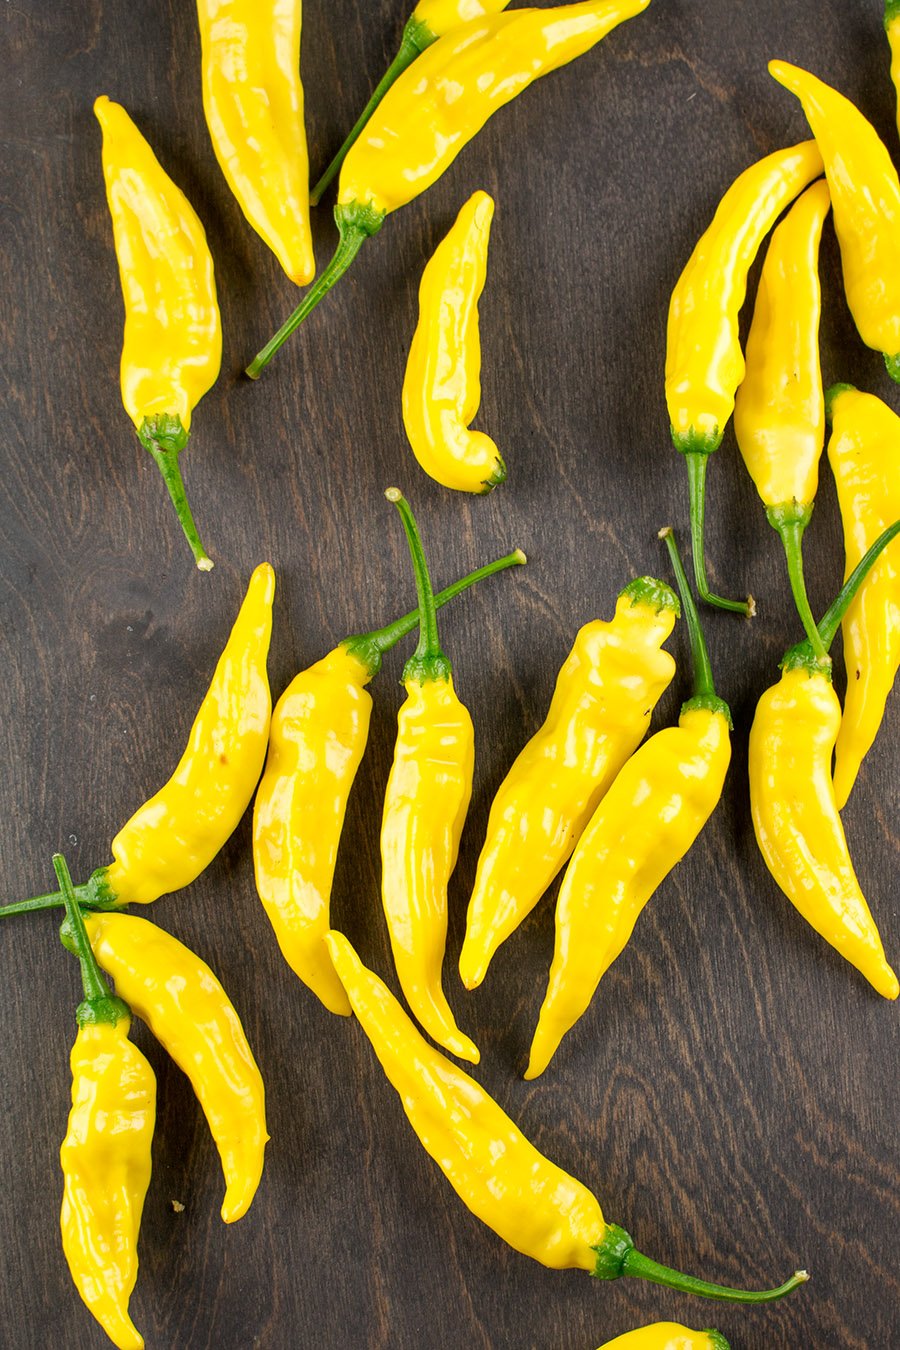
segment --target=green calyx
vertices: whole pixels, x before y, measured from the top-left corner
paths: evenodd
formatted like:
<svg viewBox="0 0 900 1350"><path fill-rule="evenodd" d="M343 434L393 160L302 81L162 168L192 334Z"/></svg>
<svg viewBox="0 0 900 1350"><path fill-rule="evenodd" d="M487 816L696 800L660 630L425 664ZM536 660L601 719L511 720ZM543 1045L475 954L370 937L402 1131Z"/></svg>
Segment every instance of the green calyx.
<svg viewBox="0 0 900 1350"><path fill-rule="evenodd" d="M340 236L339 241L333 257L306 294L301 302L278 331L254 358L244 372L255 380L287 339L313 310L349 268L365 240L378 231L386 218L386 212L378 210L371 204L364 204L355 201L336 205L334 213Z"/></svg>
<svg viewBox="0 0 900 1350"><path fill-rule="evenodd" d="M416 650L403 668L402 679L404 684L450 679L452 670L451 663L441 649L437 627L435 602L428 567L416 522L409 504L398 488L388 488L384 494L398 509L406 535L415 576L419 609L419 640Z"/></svg>
<svg viewBox="0 0 900 1350"><path fill-rule="evenodd" d="M632 607L639 605L651 609L657 614L667 609L672 610L678 618L681 614L681 607L678 597L669 585L659 579L647 576L632 579L620 592L618 598L625 598L631 601Z"/></svg>
<svg viewBox="0 0 900 1350"><path fill-rule="evenodd" d="M900 0L885 0L884 23L886 30L900 15Z"/></svg>
<svg viewBox="0 0 900 1350"><path fill-rule="evenodd" d="M884 360L887 372L893 381L900 383L900 353L892 355L884 353Z"/></svg>
<svg viewBox="0 0 900 1350"><path fill-rule="evenodd" d="M94 911L112 910L119 908L121 903L116 893L109 884L107 877L108 867L100 867L93 872L86 883L73 888L79 908ZM60 891L56 891L0 907L0 918L44 909L64 907L65 903L64 894Z"/></svg>
<svg viewBox="0 0 900 1350"><path fill-rule="evenodd" d="M205 550L196 527L186 493L178 462L179 456L188 443L189 435L178 415L160 414L144 419L137 434L141 443L153 458L160 472L199 571L211 571L214 565Z"/></svg>
<svg viewBox="0 0 900 1350"><path fill-rule="evenodd" d="M722 1333L713 1329L706 1329L704 1333L709 1339L711 1350L731 1350L730 1343Z"/></svg>
<svg viewBox="0 0 900 1350"><path fill-rule="evenodd" d="M812 649L819 660L827 659L827 654L822 644L810 606L805 583L802 553L802 537L812 516L813 504L793 501L766 507L766 514L770 524L778 532L783 544L794 603Z"/></svg>
<svg viewBox="0 0 900 1350"><path fill-rule="evenodd" d="M78 905L70 874L64 858L61 854L54 854L53 863L66 909L66 918L60 936L64 946L76 955L80 963L85 1000L76 1009L76 1021L80 1027L103 1024L116 1025L122 1018L131 1019L130 1009L124 1002L113 995L106 984L93 953L82 913Z"/></svg>
<svg viewBox="0 0 900 1350"><path fill-rule="evenodd" d="M701 710L722 716L725 720L730 730L733 730L733 722L729 706L726 702L714 694L701 694L693 697L683 703L680 710L681 717L694 710Z"/></svg>
<svg viewBox="0 0 900 1350"><path fill-rule="evenodd" d="M367 671L369 679L377 675L381 667L383 654L392 648L404 637L419 626L419 610L415 609L379 630L347 637L341 645L361 662ZM439 608L473 585L512 566L523 565L528 561L522 549L517 549L503 557L471 572L433 596L435 608Z"/></svg>
<svg viewBox="0 0 900 1350"><path fill-rule="evenodd" d="M656 1262L636 1250L629 1234L617 1225L608 1225L602 1242L592 1248L598 1259L591 1275L603 1281L626 1277L641 1278L686 1293L717 1300L744 1303L760 1303L773 1301L786 1295L809 1278L806 1271L798 1271L787 1281L777 1288L761 1291L740 1290L697 1279Z"/></svg>
<svg viewBox="0 0 900 1350"><path fill-rule="evenodd" d="M851 384L843 382L838 382L829 387L824 396L825 402L825 413L826 419L829 425L833 423L834 417L834 406L838 398L843 394L847 392L856 392L856 387Z"/></svg>
<svg viewBox="0 0 900 1350"><path fill-rule="evenodd" d="M507 471L505 463L502 457L498 454L495 463L495 467L489 475L483 482L483 491L478 495L486 495L492 491L495 487L503 483L507 477Z"/></svg>
<svg viewBox="0 0 900 1350"><path fill-rule="evenodd" d="M695 581L700 598L712 606L751 617L755 614L755 603L750 595L746 601L735 601L716 595L710 591L706 570L704 543L706 478L709 456L721 443L721 435L717 432L714 436L698 437L691 433L686 437L680 438L683 445L673 436L676 446L684 456L688 475L691 535Z"/></svg>
<svg viewBox="0 0 900 1350"><path fill-rule="evenodd" d="M732 722L729 706L716 694L708 651L691 589L686 576L673 530L668 525L659 531L659 537L665 542L675 574L684 616L688 629L694 673L694 687L692 697L682 706L681 713L695 709L704 708L723 715L731 728Z"/></svg>
<svg viewBox="0 0 900 1350"><path fill-rule="evenodd" d="M708 432L701 432L692 427L686 432L677 432L674 427L670 427L670 432L673 445L678 452L685 455L694 454L708 456L717 451L721 444L724 432L717 427L713 430Z"/></svg>

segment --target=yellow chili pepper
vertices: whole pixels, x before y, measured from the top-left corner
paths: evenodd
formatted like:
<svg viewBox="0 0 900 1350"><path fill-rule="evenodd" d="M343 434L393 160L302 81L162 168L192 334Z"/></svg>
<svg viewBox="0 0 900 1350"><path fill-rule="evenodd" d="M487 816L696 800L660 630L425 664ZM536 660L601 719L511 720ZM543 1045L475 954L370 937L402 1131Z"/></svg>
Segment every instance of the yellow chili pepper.
<svg viewBox="0 0 900 1350"><path fill-rule="evenodd" d="M752 601L739 602L712 595L707 582L703 541L706 473L709 456L718 449L734 406L735 392L744 375L744 360L740 345L738 322L746 291L748 273L763 239L783 210L823 170L822 159L814 141L772 153L743 172L725 193L706 232L701 236L672 293L668 318L665 382L673 445L685 458L689 482L694 570L698 592L705 601L736 612L753 613Z"/></svg>
<svg viewBox="0 0 900 1350"><path fill-rule="evenodd" d="M480 367L482 363L477 305L486 280L488 243L495 204L489 194L479 191L463 206L451 230L425 267L419 290L419 319L408 357L402 395L403 416L407 437L420 466L436 481L451 489L484 494L506 479L506 467L494 441L484 433L468 429L481 400Z"/></svg>
<svg viewBox="0 0 900 1350"><path fill-rule="evenodd" d="M474 732L471 717L454 691L451 664L440 647L431 583L419 535L410 507L396 487L385 493L400 511L415 571L420 620L420 642L401 675L408 695L398 714L398 728L392 766L386 789L381 829L382 897L398 979L411 1010L431 1037L459 1057L478 1063L479 1049L457 1026L442 988L441 977L447 930L447 887L457 860L460 840L470 800L474 767Z"/></svg>
<svg viewBox="0 0 900 1350"><path fill-rule="evenodd" d="M835 228L841 251L844 286L848 305L864 344L882 353L891 378L900 382L900 181L888 151L870 123L848 99L807 71L783 61L771 61L768 68L773 77L798 98L820 149L831 194Z"/></svg>
<svg viewBox="0 0 900 1350"><path fill-rule="evenodd" d="M603 975L627 944L641 911L672 868L690 849L720 800L731 755L730 739L731 717L728 705L716 695L704 637L671 529L660 532L669 547L690 636L695 677L693 696L682 705L678 724L655 734L627 761L598 806L575 849L560 890L556 914L556 943L547 989L532 1044L526 1079L534 1079L544 1071L564 1036L586 1010Z"/></svg>
<svg viewBox="0 0 900 1350"><path fill-rule="evenodd" d="M623 765L644 738L654 707L675 674L675 661L661 647L671 633L679 610L677 598L668 586L650 577L635 579L620 593L612 621L592 621L581 628L560 673L545 722L516 758L494 798L468 910L467 928L458 966L462 981L470 990L481 983L496 950L532 910L570 854L599 803Z"/></svg>
<svg viewBox="0 0 900 1350"><path fill-rule="evenodd" d="M276 256L289 278L298 285L306 285L316 274L309 219L308 159L300 65L302 0L197 0L202 52L202 85L204 110L215 154L223 173L247 220Z"/></svg>
<svg viewBox="0 0 900 1350"><path fill-rule="evenodd" d="M149 921L128 914L98 913L85 915L86 928L97 962L115 982L117 992L146 1024L189 1079L204 1112L220 1157L227 1188L220 1215L227 1224L242 1218L251 1204L261 1177L265 1144L267 1140L263 1082L236 1010L212 970L182 943Z"/></svg>
<svg viewBox="0 0 900 1350"><path fill-rule="evenodd" d="M112 841L113 864L96 869L86 884L75 888L81 906L104 910L134 903L145 904L190 884L206 868L232 834L250 802L263 767L268 741L271 701L266 665L271 632L275 577L268 563L255 568L243 603L194 722L185 751L169 781L134 813ZM1 916L62 905L62 896L57 892L2 907Z"/></svg>
<svg viewBox="0 0 900 1350"><path fill-rule="evenodd" d="M831 773L832 756L841 718L840 705L831 684L831 660L816 658L807 642L789 650L781 663L782 679L759 700L749 740L750 802L755 834L765 862L781 889L808 922L886 998L897 999L900 983L885 957L883 945L854 871L837 807ZM900 520L882 534L850 575L839 596L820 622L819 629L826 652L846 611L878 554L900 530Z"/></svg>
<svg viewBox="0 0 900 1350"><path fill-rule="evenodd" d="M516 1250L553 1269L579 1268L604 1281L632 1275L692 1294L741 1302L763 1302L783 1296L809 1277L801 1270L778 1289L756 1292L733 1290L685 1276L638 1253L628 1232L605 1220L599 1203L587 1188L540 1153L480 1085L426 1042L381 980L363 965L346 937L333 931L325 938L353 1008L392 1086L396 1089L413 1130L468 1209Z"/></svg>
<svg viewBox="0 0 900 1350"><path fill-rule="evenodd" d="M802 537L812 513L818 482L818 465L824 443L825 407L819 352L821 293L818 272L818 251L824 221L830 206L828 183L820 179L799 198L773 234L761 276L746 351L746 373L735 398L734 427L739 449L766 509L767 518L782 538L795 605L816 656L824 655L807 596L802 563Z"/></svg>
<svg viewBox="0 0 900 1350"><path fill-rule="evenodd" d="M199 569L207 572L213 565L201 543L186 497L177 459L187 444L193 408L217 378L221 362L222 339L212 260L203 227L183 193L165 173L145 139L121 106L101 95L93 106L103 133L103 167L125 309L125 330L120 372L123 403L141 441L158 466Z"/></svg>
<svg viewBox="0 0 900 1350"><path fill-rule="evenodd" d="M843 808L855 783L862 761L874 741L900 661L900 547L895 543L881 555L845 614L842 627L847 683L842 719L835 748L834 787L838 809ZM850 575L868 548L893 520L900 518L900 419L884 402L849 385L836 385L827 393L832 430L827 452L836 483L844 531L846 576Z"/></svg>
<svg viewBox="0 0 900 1350"><path fill-rule="evenodd" d="M383 654L418 626L420 612L416 610L382 629L348 638L324 658L293 678L273 710L267 763L256 795L253 825L253 850L257 890L287 963L331 1012L348 1016L351 1010L341 983L333 969L323 939L330 926L330 898L337 855L349 794L367 742L372 700L365 687L380 670ZM471 573L434 597L438 607L471 585L507 567L525 563L525 553L516 551Z"/></svg>
<svg viewBox="0 0 900 1350"><path fill-rule="evenodd" d="M313 205L318 204L323 194L340 169L348 152L366 125L375 109L393 83L421 54L424 50L438 39L463 24L505 9L511 0L419 0L403 30L400 48L341 147L311 192L310 200Z"/></svg>
<svg viewBox="0 0 900 1350"><path fill-rule="evenodd" d="M53 862L63 891L75 951L80 959L85 1000L77 1009L78 1034L71 1053L72 1103L66 1136L59 1152L64 1184L60 1223L63 1251L76 1287L85 1304L119 1350L142 1350L145 1342L129 1317L128 1306L138 1271L137 1243L144 1201L151 1175L151 1148L155 1117L156 1083L152 1067L128 1037L132 1014L126 1004L111 995L96 965L63 857L56 855Z"/></svg>
<svg viewBox="0 0 900 1350"><path fill-rule="evenodd" d="M365 240L380 229L388 214L414 199L434 183L496 111L537 80L588 51L618 24L644 10L651 0L583 0L572 4L494 14L457 27L431 45L389 91L345 159L341 173L335 218L341 235L334 257L291 316L248 366L246 374L255 379L285 341L349 267Z"/></svg>
<svg viewBox="0 0 900 1350"><path fill-rule="evenodd" d="M900 0L885 0L884 24L891 53L891 78L898 95L898 127L900 127Z"/></svg>
<svg viewBox="0 0 900 1350"><path fill-rule="evenodd" d="M717 1330L693 1331L680 1324L666 1322L653 1324L623 1334L604 1344L598 1350L729 1350L729 1341Z"/></svg>

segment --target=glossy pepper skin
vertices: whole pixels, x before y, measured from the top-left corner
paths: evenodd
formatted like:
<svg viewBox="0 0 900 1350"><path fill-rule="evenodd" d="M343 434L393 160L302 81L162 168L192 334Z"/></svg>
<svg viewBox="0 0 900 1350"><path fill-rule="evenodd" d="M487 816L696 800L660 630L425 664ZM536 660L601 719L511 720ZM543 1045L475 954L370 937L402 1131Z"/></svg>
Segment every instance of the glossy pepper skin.
<svg viewBox="0 0 900 1350"><path fill-rule="evenodd" d="M156 1083L151 1065L128 1038L131 1016L126 1004L110 995L94 962L64 861L59 854L53 859L61 886L68 897L67 909L76 934L76 951L81 960L85 997L77 1012L78 1032L71 1054L72 1106L60 1155L64 1184L60 1223L64 1255L79 1295L118 1350L142 1350L145 1342L129 1317L128 1306L138 1271L137 1245L143 1206L151 1175L151 1148L155 1119Z"/></svg>
<svg viewBox="0 0 900 1350"><path fill-rule="evenodd" d="M726 601L710 593L706 577L703 537L707 462L721 443L745 369L738 324L746 292L748 273L764 238L784 209L823 169L822 158L814 140L770 154L741 173L722 198L711 223L695 247L673 291L668 313L665 388L673 445L684 455L689 478L694 569L699 594L708 602L746 614L753 610L746 602Z"/></svg>
<svg viewBox="0 0 900 1350"><path fill-rule="evenodd" d="M404 26L400 48L341 147L311 192L310 200L313 205L318 204L323 194L340 169L347 154L390 87L397 79L433 42L461 25L505 9L510 0L420 0Z"/></svg>
<svg viewBox="0 0 900 1350"><path fill-rule="evenodd" d="M419 319L407 360L402 396L403 420L409 442L422 469L437 482L452 489L484 495L506 478L505 464L494 441L483 432L468 429L481 400L481 351L477 304L486 281L488 244L495 203L487 193L478 191L463 206L453 226L425 267L419 290Z"/></svg>
<svg viewBox="0 0 900 1350"><path fill-rule="evenodd" d="M426 1042L381 980L363 965L346 937L333 931L325 939L354 1011L402 1105L413 1130L468 1209L513 1248L552 1269L579 1268L604 1281L632 1275L703 1296L745 1302L764 1301L782 1296L808 1277L800 1271L777 1290L754 1293L729 1289L685 1276L638 1253L628 1233L605 1220L599 1202L586 1187L540 1153L480 1085Z"/></svg>
<svg viewBox="0 0 900 1350"><path fill-rule="evenodd" d="M818 468L825 437L825 405L819 351L821 292L818 271L819 242L831 201L827 181L819 180L796 201L773 234L762 271L746 351L746 373L735 399L734 428L741 455L766 509L767 518L782 538L795 603L809 641L818 649L819 639L804 583L801 540L812 514L818 483Z"/></svg>
<svg viewBox="0 0 900 1350"><path fill-rule="evenodd" d="M430 188L493 114L534 82L588 51L618 24L643 11L651 0L583 0L579 3L496 14L462 25L431 45L394 84L343 161L335 215L341 239L332 260L289 319L249 365L246 374L255 379L285 341L349 267L365 240L379 231L388 215Z"/></svg>
<svg viewBox="0 0 900 1350"><path fill-rule="evenodd" d="M715 1330L693 1331L683 1325L670 1322L660 1322L628 1332L604 1344L598 1350L729 1350L729 1343L721 1333Z"/></svg>
<svg viewBox="0 0 900 1350"><path fill-rule="evenodd" d="M202 86L204 111L215 154L223 173L247 220L276 256L288 277L297 285L307 285L316 273L309 219L308 160L300 66L302 0L196 0L202 49Z"/></svg>
<svg viewBox="0 0 900 1350"><path fill-rule="evenodd" d="M893 380L900 380L900 181L888 151L870 123L848 99L807 71L783 61L771 61L768 68L773 77L798 98L820 149L831 194L835 229L840 246L845 293L849 307L864 344L883 353L887 369Z"/></svg>
<svg viewBox="0 0 900 1350"><path fill-rule="evenodd" d="M396 488L386 494L400 512L414 564L420 615L420 641L402 674L407 697L399 711L394 756L386 789L381 827L382 899L398 979L411 1010L431 1037L454 1054L477 1064L479 1049L457 1026L443 990L441 978L448 922L447 888L457 860L461 835L471 797L474 768L474 732L471 717L454 690L451 665L439 644L430 580L416 525L408 504Z"/></svg>
<svg viewBox="0 0 900 1350"><path fill-rule="evenodd" d="M212 259L202 225L183 193L167 175L123 107L102 96L93 105L103 133L103 168L125 309L124 339L120 369L122 400L143 445L150 452L162 475L199 570L207 571L213 566L202 545L186 497L177 459L187 443L193 408L217 379L221 363L222 338Z"/></svg>
<svg viewBox="0 0 900 1350"><path fill-rule="evenodd" d="M338 849L349 796L367 741L373 700L365 688L380 669L383 653L418 625L418 609L380 630L349 638L292 680L273 710L267 764L256 795L253 826L253 854L257 890L287 963L333 1014L350 1015L350 1007L322 939L330 927L330 898ZM518 550L472 573L434 597L437 607L464 589L506 567L525 563L525 554Z"/></svg>
<svg viewBox="0 0 900 1350"><path fill-rule="evenodd" d="M886 960L881 939L856 877L837 807L831 772L832 755L841 719L840 705L832 686L830 660L815 657L808 643L792 648L783 659L781 681L764 693L758 704L749 739L750 804L756 838L767 867L786 896L815 930L855 967L883 997L894 1000L900 992L897 976ZM899 520L868 551L819 625L826 652L845 611L877 555L900 530Z"/></svg>
<svg viewBox="0 0 900 1350"><path fill-rule="evenodd" d="M131 914L99 913L84 915L87 931L97 962L115 982L117 992L142 1019L188 1077L202 1107L220 1156L227 1189L220 1213L227 1224L245 1215L260 1182L267 1136L263 1082L239 1018L224 989L209 967L182 943L152 923Z"/></svg>
<svg viewBox="0 0 900 1350"><path fill-rule="evenodd" d="M546 720L514 762L494 797L468 910L467 927L459 964L461 980L470 990L482 982L494 953L531 911L572 852L591 816L623 765L644 738L654 707L673 678L676 662L660 648L670 635L680 608L670 587L652 578L639 578L623 588L612 621L595 620L582 627L559 674Z"/></svg>
<svg viewBox="0 0 900 1350"><path fill-rule="evenodd" d="M885 0L884 24L891 54L891 78L898 95L898 129L900 129L900 0Z"/></svg>
<svg viewBox="0 0 900 1350"><path fill-rule="evenodd" d="M567 869L557 901L555 949L547 989L532 1044L526 1079L535 1079L545 1070L563 1037L587 1009L603 975L627 944L641 911L673 867L690 849L720 800L731 756L729 707L715 694L706 648L693 600L676 551L673 555L685 618L691 635L695 674L694 695L682 706L678 725L656 733L625 763L584 830ZM669 530L664 536L672 549L675 538Z"/></svg>
<svg viewBox="0 0 900 1350"><path fill-rule="evenodd" d="M900 661L900 546L895 541L878 559L843 619L842 628L847 684L842 717L835 748L834 784L837 807L843 808L853 788L863 759L875 740ZM884 402L849 385L838 385L828 392L832 431L827 451L837 489L844 534L846 576L850 575L868 549L891 521L900 518L900 419Z"/></svg>

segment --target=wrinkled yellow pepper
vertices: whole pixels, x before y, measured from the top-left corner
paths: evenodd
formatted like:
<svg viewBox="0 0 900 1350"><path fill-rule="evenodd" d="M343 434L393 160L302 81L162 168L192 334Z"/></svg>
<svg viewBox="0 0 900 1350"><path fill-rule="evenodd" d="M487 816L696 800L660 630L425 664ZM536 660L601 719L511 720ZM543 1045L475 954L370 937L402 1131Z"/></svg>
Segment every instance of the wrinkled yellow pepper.
<svg viewBox="0 0 900 1350"><path fill-rule="evenodd" d="M646 1326L623 1334L604 1344L598 1350L729 1350L729 1343L721 1333L715 1330L693 1331L683 1325L670 1322L662 1322Z"/></svg>

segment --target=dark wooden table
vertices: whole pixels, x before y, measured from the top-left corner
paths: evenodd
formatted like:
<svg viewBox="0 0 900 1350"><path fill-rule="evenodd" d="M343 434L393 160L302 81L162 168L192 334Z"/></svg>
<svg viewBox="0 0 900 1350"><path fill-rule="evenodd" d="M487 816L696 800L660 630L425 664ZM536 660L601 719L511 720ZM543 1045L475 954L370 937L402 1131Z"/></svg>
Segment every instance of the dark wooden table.
<svg viewBox="0 0 900 1350"><path fill-rule="evenodd" d="M408 609L414 594L401 529L381 491L398 482L414 503L439 584L517 544L529 551L529 567L491 582L444 614L441 628L478 735L475 793L453 888L446 985L460 1020L484 1051L477 1075L544 1151L591 1186L651 1256L739 1286L767 1286L806 1264L813 1282L785 1302L758 1311L704 1304L634 1281L600 1287L580 1273L552 1273L512 1251L468 1214L416 1142L359 1026L327 1015L283 964L254 892L248 819L197 884L149 912L212 963L237 1004L267 1081L271 1138L264 1180L250 1215L231 1230L220 1224L221 1176L207 1128L186 1081L139 1025L135 1035L159 1075L159 1115L132 1314L155 1350L343 1348L374 1350L589 1350L626 1328L662 1317L721 1327L739 1350L886 1350L898 1344L897 1013L803 923L771 881L754 843L748 808L745 742L755 703L797 631L779 552L729 434L710 471L709 551L714 585L759 597L756 621L703 613L720 686L735 711L734 759L724 801L695 848L660 890L586 1016L536 1085L520 1078L552 951L552 896L502 951L483 990L466 997L455 973L468 892L492 794L516 751L542 721L556 672L581 622L611 613L617 591L633 574L668 571L656 528L687 523L684 466L669 447L663 389L665 315L671 286L726 185L756 157L809 134L797 103L765 73L775 54L808 66L855 98L896 152L898 141L879 0L664 0L502 112L427 196L399 213L256 386L238 372L295 303L295 292L238 212L211 153L201 109L194 7L150 0L13 1L3 10L2 173L2 629L3 895L11 900L52 885L51 852L62 847L78 880L104 861L115 829L171 772L254 563L270 558L279 580L270 670L274 692L343 636ZM216 571L196 573L154 467L135 441L117 393L122 312L91 101L102 91L125 103L205 222L215 257L225 331L223 376L198 409L184 474ZM58 1146L65 1129L78 970L57 943L54 915L12 920L3 931L1 1344L19 1350L108 1345L75 1295L60 1251ZM498 202L483 315L484 393L480 424L496 436L509 463L509 482L485 500L447 493L421 474L403 438L399 393L423 263L476 186ZM335 146L395 47L406 9L400 0L307 0L303 52L311 158L318 167ZM379 897L378 826L400 695L398 653L376 685L371 741L349 808L334 897L333 918L382 976L394 980ZM894 965L900 960L897 698L844 816L855 859ZM825 381L851 380L900 404L878 357L859 344L842 297L831 224L823 243ZM842 579L841 530L828 466L807 547L812 604L820 613ZM689 686L684 632L670 643L682 667L654 722L671 721ZM334 242L329 210L316 214L316 249L323 264Z"/></svg>

